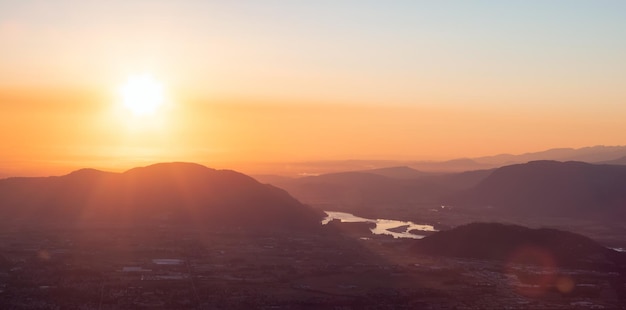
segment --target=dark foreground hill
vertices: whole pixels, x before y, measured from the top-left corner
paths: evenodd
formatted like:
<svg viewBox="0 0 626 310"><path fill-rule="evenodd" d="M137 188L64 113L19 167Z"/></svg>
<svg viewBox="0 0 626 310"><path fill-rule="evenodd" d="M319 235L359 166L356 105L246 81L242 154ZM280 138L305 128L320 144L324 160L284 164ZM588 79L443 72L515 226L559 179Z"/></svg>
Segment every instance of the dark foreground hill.
<svg viewBox="0 0 626 310"><path fill-rule="evenodd" d="M626 166L612 165L597 165L579 162L535 161L524 164L507 166L497 169L473 188L467 191L453 196L449 202L457 205L466 206L491 207L494 211L522 215L606 218L624 218L626 214Z"/></svg>
<svg viewBox="0 0 626 310"><path fill-rule="evenodd" d="M472 223L436 233L417 241L414 250L419 253L445 256L475 258L508 262L552 265L552 267L582 267L617 269L618 265L622 265L624 258L621 253L607 248L584 236L569 232L549 228L533 229L521 226L497 223Z"/></svg>
<svg viewBox="0 0 626 310"><path fill-rule="evenodd" d="M234 171L211 169L197 164L185 163L165 163L139 168L135 168L123 173L112 173L89 169L79 170L64 176L39 178L12 178L0 180L0 218L11 223L19 222L30 225L55 222L70 225L88 222L102 222L126 225L154 222L178 222L186 224L275 228L309 228L318 226L323 214L304 205L279 188L259 183L250 177Z"/></svg>

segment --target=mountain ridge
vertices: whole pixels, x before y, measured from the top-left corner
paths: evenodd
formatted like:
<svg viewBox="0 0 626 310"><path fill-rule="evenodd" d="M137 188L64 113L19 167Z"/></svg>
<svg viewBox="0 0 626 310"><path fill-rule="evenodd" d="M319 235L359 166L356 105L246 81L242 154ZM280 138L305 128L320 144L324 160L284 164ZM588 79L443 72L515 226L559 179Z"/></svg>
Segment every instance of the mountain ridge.
<svg viewBox="0 0 626 310"><path fill-rule="evenodd" d="M11 178L0 180L0 212L5 219L45 221L55 220L72 222L81 220L116 221L116 217L129 223L146 223L159 216L182 222L188 221L200 224L250 226L302 227L309 228L317 226L322 217L322 213L302 204L285 191L270 185L260 183L248 176L231 170L216 170L198 164L177 162L173 163L163 163L130 169L121 173L106 172L93 169L81 169L62 176L27 178Z"/></svg>
<svg viewBox="0 0 626 310"><path fill-rule="evenodd" d="M571 161L565 162L541 160L520 164L511 165L499 168L472 188L448 198L448 202L461 206L484 207L492 207L494 212L501 212L518 214L574 217L623 218L626 214L622 207L626 202L626 166L612 165L599 165L582 162Z"/></svg>

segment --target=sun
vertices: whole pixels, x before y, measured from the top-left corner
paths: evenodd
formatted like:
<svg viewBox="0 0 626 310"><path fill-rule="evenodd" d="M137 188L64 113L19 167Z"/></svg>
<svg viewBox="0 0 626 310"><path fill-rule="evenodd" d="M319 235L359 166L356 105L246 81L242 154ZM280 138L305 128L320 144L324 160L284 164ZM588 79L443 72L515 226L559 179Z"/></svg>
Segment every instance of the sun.
<svg viewBox="0 0 626 310"><path fill-rule="evenodd" d="M139 75L130 76L126 82L121 86L120 90L123 106L136 116L141 116L153 114L157 111L159 107L163 105L164 101L163 85L149 74L145 74Z"/></svg>

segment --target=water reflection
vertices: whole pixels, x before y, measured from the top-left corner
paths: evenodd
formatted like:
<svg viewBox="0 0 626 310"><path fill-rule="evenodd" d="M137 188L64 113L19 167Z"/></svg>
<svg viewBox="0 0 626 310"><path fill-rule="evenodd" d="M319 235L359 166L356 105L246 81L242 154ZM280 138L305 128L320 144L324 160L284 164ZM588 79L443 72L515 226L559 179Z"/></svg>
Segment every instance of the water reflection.
<svg viewBox="0 0 626 310"><path fill-rule="evenodd" d="M408 221L403 221L383 219L370 219L359 217L349 213L341 212L325 211L327 217L322 222L323 226L333 220L339 220L342 222L347 222L351 223L356 222L363 222L374 223L377 225L371 229L372 234L383 235L390 235L396 238L407 238L420 239L425 236L411 233L409 232L413 230L426 231L435 231L434 227L430 225L424 225L418 224Z"/></svg>

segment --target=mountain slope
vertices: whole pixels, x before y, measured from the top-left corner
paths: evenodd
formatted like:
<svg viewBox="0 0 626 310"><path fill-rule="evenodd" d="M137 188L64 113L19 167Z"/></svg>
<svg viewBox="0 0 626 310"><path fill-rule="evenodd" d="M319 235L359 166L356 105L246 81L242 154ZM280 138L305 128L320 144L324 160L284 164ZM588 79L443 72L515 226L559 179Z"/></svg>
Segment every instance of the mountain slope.
<svg viewBox="0 0 626 310"><path fill-rule="evenodd" d="M273 184L285 189L301 201L316 203L330 203L345 207L344 211L353 211L357 208L361 208L365 206L372 206L376 208L382 206L393 206L397 207L417 204L436 205L441 202L441 198L453 192L470 188L478 183L490 174L492 170L483 170L452 174L436 175L424 175L418 178L405 178L400 176L407 176L407 172L411 175L415 174L408 169L387 168L372 171L334 173L294 179L286 179ZM377 174L381 171L398 177L393 177Z"/></svg>
<svg viewBox="0 0 626 310"><path fill-rule="evenodd" d="M106 221L122 224L145 223L165 218L177 222L205 225L269 226L290 227L316 227L324 214L303 205L283 190L259 183L250 177L230 170L216 170L192 163L164 163L130 170L123 173L111 173L88 169L79 170L64 176L41 178L12 178L0 180L0 213L3 219L30 221L67 221L71 223L83 221Z"/></svg>
<svg viewBox="0 0 626 310"><path fill-rule="evenodd" d="M573 217L582 217L593 216L610 217L626 215L626 167L614 165L599 165L577 162L536 161L523 164L507 166L497 169L476 186L468 191L455 195L449 201L456 205L479 206L492 206L496 211L509 212L530 215L543 215Z"/></svg>
<svg viewBox="0 0 626 310"><path fill-rule="evenodd" d="M622 156L622 157L611 160L595 163L598 164L602 164L619 165L626 165L626 156Z"/></svg>
<svg viewBox="0 0 626 310"><path fill-rule="evenodd" d="M319 201L337 203L349 205L377 204L382 203L399 203L403 201L411 200L414 190L412 186L414 180L404 180L391 178L375 174L360 172L342 172L294 179L286 182L277 183L276 185L287 190L290 193L299 199L305 201Z"/></svg>

